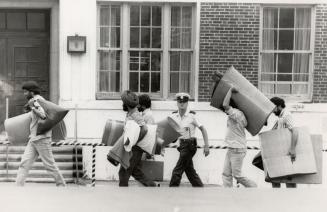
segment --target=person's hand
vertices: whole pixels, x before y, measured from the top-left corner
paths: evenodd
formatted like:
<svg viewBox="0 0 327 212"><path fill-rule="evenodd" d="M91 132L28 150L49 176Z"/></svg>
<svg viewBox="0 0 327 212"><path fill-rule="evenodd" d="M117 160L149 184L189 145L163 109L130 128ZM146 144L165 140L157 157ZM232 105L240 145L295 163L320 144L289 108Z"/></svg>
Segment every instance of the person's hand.
<svg viewBox="0 0 327 212"><path fill-rule="evenodd" d="M161 155L163 158L165 154L165 148L161 148L160 156Z"/></svg>
<svg viewBox="0 0 327 212"><path fill-rule="evenodd" d="M289 152L288 153L289 157L290 156L292 164L296 159L296 153L294 148L290 148Z"/></svg>
<svg viewBox="0 0 327 212"><path fill-rule="evenodd" d="M203 153L205 156L206 158L208 156L210 152L209 147L210 146L206 145L204 147Z"/></svg>

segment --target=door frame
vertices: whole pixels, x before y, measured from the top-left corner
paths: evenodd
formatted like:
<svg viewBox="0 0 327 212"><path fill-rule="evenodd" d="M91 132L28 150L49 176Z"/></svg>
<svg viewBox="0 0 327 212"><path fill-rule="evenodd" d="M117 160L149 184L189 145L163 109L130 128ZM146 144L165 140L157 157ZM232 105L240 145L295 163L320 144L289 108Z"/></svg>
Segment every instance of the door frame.
<svg viewBox="0 0 327 212"><path fill-rule="evenodd" d="M0 1L0 9L45 9L50 10L50 35L49 40L50 38L49 53L49 98L51 102L58 103L59 101L60 94L59 77L59 19L59 0L51 0L43 1L45 0L30 1L28 0L24 1L20 1L13 0L9 1Z"/></svg>

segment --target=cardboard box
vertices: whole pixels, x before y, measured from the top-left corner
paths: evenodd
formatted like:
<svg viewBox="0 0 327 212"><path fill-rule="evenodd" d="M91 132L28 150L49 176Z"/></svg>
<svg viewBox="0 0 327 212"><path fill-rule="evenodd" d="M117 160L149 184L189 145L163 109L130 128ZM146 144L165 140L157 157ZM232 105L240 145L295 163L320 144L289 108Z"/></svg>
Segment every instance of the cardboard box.
<svg viewBox="0 0 327 212"><path fill-rule="evenodd" d="M295 128L298 132L298 139L296 147L296 160L292 163L288 153L291 143L292 134L290 130L286 129L281 129L264 132L259 135L260 140L262 157L265 170L269 173L269 177L272 178L285 176L297 174L308 174L317 173L317 168L314 154L311 139L307 128L302 127L300 128Z"/></svg>
<svg viewBox="0 0 327 212"><path fill-rule="evenodd" d="M252 135L256 135L262 128L275 107L275 105L262 93L244 77L232 66L224 75L218 84L213 94L211 101L211 106L221 109L222 107L223 101L229 89L231 84L238 88L239 93L233 93L232 98L235 103L238 107L245 115L247 119L248 124L246 128Z"/></svg>
<svg viewBox="0 0 327 212"><path fill-rule="evenodd" d="M286 183L307 184L322 184L322 173L323 169L322 150L322 146L323 148L322 141L322 135L311 135L311 139L314 152L317 169L317 173L312 174L294 175L285 177L275 178L270 179L270 182Z"/></svg>

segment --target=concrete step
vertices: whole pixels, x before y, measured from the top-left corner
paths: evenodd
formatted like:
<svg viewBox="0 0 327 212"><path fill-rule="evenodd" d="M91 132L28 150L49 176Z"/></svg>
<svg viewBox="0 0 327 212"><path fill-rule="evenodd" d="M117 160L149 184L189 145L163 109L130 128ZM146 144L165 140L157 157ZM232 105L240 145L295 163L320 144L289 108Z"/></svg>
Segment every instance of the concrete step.
<svg viewBox="0 0 327 212"><path fill-rule="evenodd" d="M26 147L24 146L8 146L8 150L5 146L0 146L0 154L7 154L7 151L9 152L8 153L19 154L23 154L25 150ZM75 148L70 146L62 146L60 147L52 147L52 150L54 154L75 154ZM82 149L81 147L77 147L76 150L77 154L82 154Z"/></svg>
<svg viewBox="0 0 327 212"><path fill-rule="evenodd" d="M69 155L62 155L54 154L54 158L56 162L75 162L76 158L75 156L71 154ZM20 162L22 154L8 154L8 162ZM6 162L7 160L7 155L1 154L0 157L0 162ZM77 161L82 161L82 155L77 155ZM41 162L41 159L39 158L35 161L37 162Z"/></svg>
<svg viewBox="0 0 327 212"><path fill-rule="evenodd" d="M52 178L38 178L36 177L32 178L30 177L26 179L26 182L43 183L55 183L54 179ZM16 179L15 176L10 176L10 178L6 178L0 177L0 182L15 182ZM75 183L76 179L77 178L74 178L70 177L72 178L67 177L66 179L65 177L65 182L68 183Z"/></svg>
<svg viewBox="0 0 327 212"><path fill-rule="evenodd" d="M30 170L29 173L28 177L31 178L52 178L52 176L45 170ZM7 176L10 178L16 178L16 177L18 170L0 170L0 178L6 178ZM60 170L60 172L63 176L65 178L72 178L76 176L76 172L72 170ZM83 174L81 170L77 172L79 175L79 177L82 177Z"/></svg>
<svg viewBox="0 0 327 212"><path fill-rule="evenodd" d="M76 168L75 162L58 162L56 163L60 171L61 170L75 170ZM10 170L16 170L19 168L20 162L8 162L10 163L4 162L0 162L0 170L3 170L8 168ZM31 170L45 170L45 168L42 162L35 162L32 167ZM81 170L83 169L83 164L82 162L78 162L78 169Z"/></svg>

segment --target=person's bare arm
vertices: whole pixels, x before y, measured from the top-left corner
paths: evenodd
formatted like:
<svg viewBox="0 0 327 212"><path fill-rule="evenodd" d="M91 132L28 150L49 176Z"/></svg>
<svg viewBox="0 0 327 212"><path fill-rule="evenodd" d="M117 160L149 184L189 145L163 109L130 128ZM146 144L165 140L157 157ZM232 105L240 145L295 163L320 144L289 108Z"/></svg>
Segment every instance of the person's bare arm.
<svg viewBox="0 0 327 212"><path fill-rule="evenodd" d="M204 126L200 126L199 128L202 134L204 141L204 155L207 156L209 155L210 151L209 149L208 136L207 132Z"/></svg>
<svg viewBox="0 0 327 212"><path fill-rule="evenodd" d="M44 110L37 101L33 100L30 100L29 104L31 109L36 115L42 119L46 119L46 114Z"/></svg>
<svg viewBox="0 0 327 212"><path fill-rule="evenodd" d="M292 128L291 131L292 134L291 145L289 152L290 158L291 156L291 160L293 163L296 159L296 153L295 149L297 144L298 136L298 132L296 128Z"/></svg>

